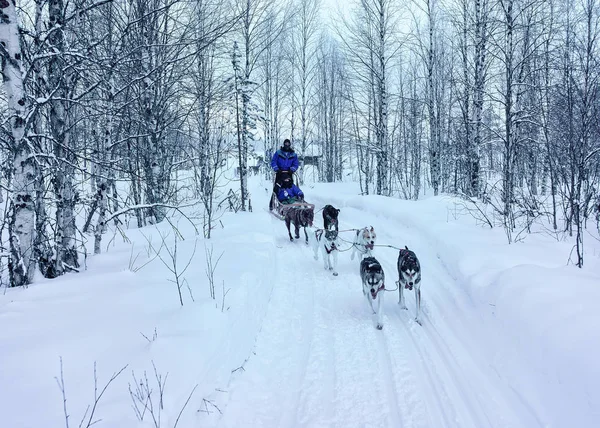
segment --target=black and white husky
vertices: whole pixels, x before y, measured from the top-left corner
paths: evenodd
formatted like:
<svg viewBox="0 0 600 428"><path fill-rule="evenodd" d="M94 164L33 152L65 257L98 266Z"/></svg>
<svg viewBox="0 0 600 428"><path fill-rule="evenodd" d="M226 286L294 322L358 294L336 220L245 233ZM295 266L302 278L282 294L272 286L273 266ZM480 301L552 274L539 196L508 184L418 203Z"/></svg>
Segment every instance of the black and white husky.
<svg viewBox="0 0 600 428"><path fill-rule="evenodd" d="M338 232L336 225L330 224L327 229L320 229L315 231L315 239L313 244L314 256L315 260L318 260L318 253L320 248L324 264L324 268L327 270L332 270L334 277L338 275L337 269L338 255L339 251Z"/></svg>
<svg viewBox="0 0 600 428"><path fill-rule="evenodd" d="M357 252L359 253L361 258L366 257L371 257L372 253L376 240L376 234L373 227L371 225L370 227L366 227L357 231L353 244L352 248L351 259L354 260L355 254Z"/></svg>
<svg viewBox="0 0 600 428"><path fill-rule="evenodd" d="M399 296L399 304L402 309L407 309L403 293L403 289L413 290L414 287L416 306L416 321L421 325L420 314L420 309L421 295L420 291L421 279L421 270L419 261L415 253L406 247L400 250L397 263L399 278L398 284Z"/></svg>
<svg viewBox="0 0 600 428"><path fill-rule="evenodd" d="M373 313L377 315L377 323L376 328L380 330L383 328L383 299L385 291L385 278L383 269L379 262L373 257L366 257L361 260L360 267L360 275L362 280L363 292Z"/></svg>

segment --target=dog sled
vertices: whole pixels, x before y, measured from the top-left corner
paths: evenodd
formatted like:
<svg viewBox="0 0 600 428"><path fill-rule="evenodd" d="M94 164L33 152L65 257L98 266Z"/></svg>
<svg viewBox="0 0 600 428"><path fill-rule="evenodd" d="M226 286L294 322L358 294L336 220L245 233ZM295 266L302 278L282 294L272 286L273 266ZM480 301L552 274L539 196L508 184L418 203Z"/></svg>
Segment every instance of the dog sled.
<svg viewBox="0 0 600 428"><path fill-rule="evenodd" d="M280 202L273 192L270 208L270 212L276 217L281 220L285 219L286 212L291 209L299 208L310 209L314 211L315 205L305 201L301 201L289 204L284 204Z"/></svg>
<svg viewBox="0 0 600 428"><path fill-rule="evenodd" d="M269 211L276 217L281 220L284 220L287 212L292 209L296 209L301 208L306 209L310 209L314 211L315 205L307 202L303 199L292 203L284 203L280 201L277 196L277 191L285 180L291 180L291 184L293 184L293 174L288 171L282 171L276 175L269 205Z"/></svg>

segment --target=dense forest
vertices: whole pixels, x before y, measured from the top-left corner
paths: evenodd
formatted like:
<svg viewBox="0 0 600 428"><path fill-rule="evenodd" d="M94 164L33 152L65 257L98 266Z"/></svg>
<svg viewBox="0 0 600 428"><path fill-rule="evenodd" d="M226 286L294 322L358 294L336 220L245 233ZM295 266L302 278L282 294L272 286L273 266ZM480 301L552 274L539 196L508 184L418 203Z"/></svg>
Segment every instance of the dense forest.
<svg viewBox="0 0 600 428"><path fill-rule="evenodd" d="M20 286L30 283L36 271L49 278L83 269L86 253L101 253L106 229L122 230L170 220L167 213L193 203L202 208L202 231L208 239L224 198L235 199L236 209L252 209L247 179L254 165L270 180L269 170L263 161L288 137L299 155L319 159L316 171L321 182L358 181L362 193L410 199L446 193L459 196L473 214L491 227L503 227L510 243L518 240L538 223L561 239L573 240L573 263L583 267L586 227L596 227L600 176L600 0L358 0L329 18L319 0L24 0L2 0L0 23L0 50L3 78L0 133L0 275L3 285ZM239 181L235 195L223 191L223 179ZM224 172L231 161L239 172L234 178Z"/></svg>

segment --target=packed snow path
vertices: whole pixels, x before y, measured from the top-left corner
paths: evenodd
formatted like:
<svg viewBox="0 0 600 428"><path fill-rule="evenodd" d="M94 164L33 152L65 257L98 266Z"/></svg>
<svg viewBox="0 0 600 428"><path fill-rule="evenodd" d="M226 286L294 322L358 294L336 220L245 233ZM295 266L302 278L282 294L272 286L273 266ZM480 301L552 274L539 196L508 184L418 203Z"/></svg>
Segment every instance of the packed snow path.
<svg viewBox="0 0 600 428"><path fill-rule="evenodd" d="M461 427L536 427L544 425L530 407L490 364L496 357L491 342L502 344L501 334L479 317L467 295L460 288L449 261L440 256L439 243L400 213L381 213L375 219L371 213L347 207L340 212L340 229L349 229L372 225L376 228L378 244L407 245L418 253L423 271L422 294L422 328L414 320L415 312L414 293L407 293L407 311L398 308L398 292L386 292L384 306L384 330L376 331L373 318L362 294L357 260L350 260L350 251L339 254L338 278L323 269L322 260L315 261L311 249L301 240L290 242L283 222L265 213L265 222L272 230L277 259L264 271L275 280L267 311L253 353L242 371L235 373L228 388L228 398L222 406L223 415L215 424L220 427ZM375 253L385 270L387 288L395 288L397 250L378 246ZM322 225L322 213L316 213L315 226ZM312 198L318 209L328 202ZM345 240L352 241L352 232L341 234Z"/></svg>

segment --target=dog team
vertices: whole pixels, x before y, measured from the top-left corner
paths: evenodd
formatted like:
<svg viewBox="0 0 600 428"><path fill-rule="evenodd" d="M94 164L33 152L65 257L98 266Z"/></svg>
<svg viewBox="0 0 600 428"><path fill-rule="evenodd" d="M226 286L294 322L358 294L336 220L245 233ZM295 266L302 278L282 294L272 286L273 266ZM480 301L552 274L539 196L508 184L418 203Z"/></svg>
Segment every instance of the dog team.
<svg viewBox="0 0 600 428"><path fill-rule="evenodd" d="M385 275L381 265L373 254L377 236L373 227L369 226L357 231L352 244L351 260L358 252L360 259L360 275L363 287L363 292L373 313L377 318L376 328L380 330L383 328L383 299L385 288ZM323 229L318 229L311 233L312 242L315 260L318 260L318 254L320 249L326 270L332 270L334 277L338 275L337 269L338 255L340 250L339 239L339 226L338 217L340 210L330 205L326 205L323 209ZM414 252L405 247L399 250L397 265L399 279L397 283L399 292L399 304L402 309L407 309L404 296L405 289L410 291L414 289L416 305L416 321L421 325L420 314L420 308L421 296L420 292L421 272L419 260ZM289 209L286 214L285 221L290 239L293 240L290 230L290 225L294 224L296 238L299 239L299 228L303 227L307 243L309 243L309 237L306 228L311 227L314 219L314 214L312 210L304 209Z"/></svg>
<svg viewBox="0 0 600 428"><path fill-rule="evenodd" d="M385 276L382 266L372 254L376 240L376 235L374 228L370 226L357 231L352 247L351 259L353 260L357 252L360 256L360 274L363 286L363 292L373 313L377 315L377 329L381 330L383 326L383 299L385 288ZM291 176L299 167L298 157L293 149L289 139L285 139L282 147L273 154L271 161L271 166L276 175L273 193L282 204L289 204L299 200L303 202L304 195L299 188L295 189ZM320 248L324 264L324 269L332 271L334 276L338 275L337 269L338 255L340 250L338 238L339 231L338 218L339 210L330 205L326 205L323 209L324 228L315 230L313 242L314 258L318 261L318 253ZM399 304L402 309L407 309L404 298L404 289L414 290L416 303L416 320L420 325L420 289L421 273L419 261L414 252L406 248L400 250L397 263L399 279L397 283L399 292ZM313 206L292 206L284 212L284 218L290 240L294 240L290 228L293 223L296 239L300 239L299 228L303 228L307 244L310 240L306 227L312 227L314 218ZM272 196L269 208L272 212L274 201Z"/></svg>

